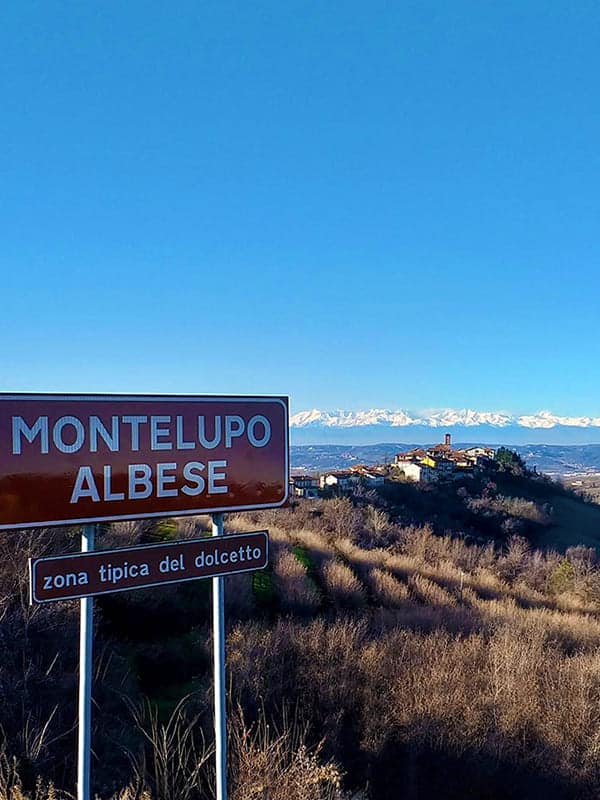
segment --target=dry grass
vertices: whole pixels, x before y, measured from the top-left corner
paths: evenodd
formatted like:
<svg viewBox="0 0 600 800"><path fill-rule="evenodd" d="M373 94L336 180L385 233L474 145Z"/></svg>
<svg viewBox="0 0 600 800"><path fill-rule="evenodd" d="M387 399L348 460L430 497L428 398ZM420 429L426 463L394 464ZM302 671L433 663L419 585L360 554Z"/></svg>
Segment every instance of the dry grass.
<svg viewBox="0 0 600 800"><path fill-rule="evenodd" d="M32 792L25 791L19 774L17 760L7 754L7 749L5 743L0 748L0 800L67 800L68 795L57 790L51 782L45 782L39 777Z"/></svg>
<svg viewBox="0 0 600 800"><path fill-rule="evenodd" d="M366 594L364 586L349 567L339 560L333 560L326 563L322 571L323 584L328 595L336 608L360 608L366 604Z"/></svg>
<svg viewBox="0 0 600 800"><path fill-rule="evenodd" d="M371 631L368 626L340 621L325 625L321 620L302 627L291 620L279 622L263 641L264 657L255 664L254 688L268 698L273 672L267 654L278 649L281 654L291 647L302 653L286 683L276 687L288 697L302 697L305 711L334 737L341 712L358 715L358 732L363 750L375 758L392 736L400 735L415 746L427 745L460 754L477 750L488 757L519 764L525 761L541 770L557 770L570 780L598 780L600 728L595 711L600 684L597 652L566 654L548 639L545 619L537 617L515 630L511 624L501 623L492 633L457 637L441 629L427 633L404 630L398 625ZM246 627L233 642L237 662L246 660L237 648L254 647L256 631ZM244 684L244 677L236 674L236 683Z"/></svg>
<svg viewBox="0 0 600 800"><path fill-rule="evenodd" d="M263 714L254 725L247 725L239 709L233 721L233 732L231 738L231 757L235 778L230 800L305 800L342 800L345 796L341 790L341 772L333 762L321 760L321 744L311 749L306 742L306 733L295 721L284 720L279 731L268 724Z"/></svg>
<svg viewBox="0 0 600 800"><path fill-rule="evenodd" d="M385 607L402 607L408 601L409 595L408 586L396 578L388 571L376 568L374 568L369 572L368 581L371 592L375 602Z"/></svg>
<svg viewBox="0 0 600 800"><path fill-rule="evenodd" d="M547 510L532 501L522 498L517 498L502 496L497 497L491 497L469 498L468 505L475 513L488 512L504 515L518 519L529 521L544 525L549 525L552 520L551 516Z"/></svg>
<svg viewBox="0 0 600 800"><path fill-rule="evenodd" d="M508 790L488 797L531 797L525 789L519 795L518 770L527 770L542 779L566 781L567 796L581 800L600 796L600 725L597 710L600 694L600 574L595 553L578 547L563 555L532 550L524 540L513 537L504 549L467 543L461 538L435 536L428 527L393 528L386 514L353 509L346 503L320 501L291 511L233 515L227 521L228 531L270 528L271 569L267 577L273 596L268 607L254 595L251 575L228 577L226 595L231 626L228 639L228 670L232 708L242 708L231 718L231 800L340 800L362 790L365 798L430 797L421 787L439 754L471 765L472 775L493 765L504 774ZM208 800L210 768L200 732L210 718L180 715L164 723L147 710L137 718L147 742L145 759L113 800L164 800L172 797ZM50 784L26 791L19 780L16 763L0 753L0 800L64 800ZM24 633L32 622L22 578L15 578L16 558L8 552L0 570L6 576L8 602L1 632L21 613ZM308 725L299 725L280 711L284 705L297 709ZM21 554L35 550L39 541L22 536ZM116 528L115 539L140 533ZM2 694L9 703L13 684Z"/></svg>
<svg viewBox="0 0 600 800"><path fill-rule="evenodd" d="M192 516L183 517L175 519L177 526L177 538L192 538L200 536L212 530L212 519L210 515L203 514Z"/></svg>
<svg viewBox="0 0 600 800"><path fill-rule="evenodd" d="M250 616L256 612L256 603L252 587L252 574L237 574L235 575L229 575L225 583L224 597L226 613L245 618Z"/></svg>
<svg viewBox="0 0 600 800"><path fill-rule="evenodd" d="M334 548L321 533L307 529L301 529L289 534L290 539L297 545L310 551L311 557L316 566L324 563L334 556L335 552Z"/></svg>
<svg viewBox="0 0 600 800"><path fill-rule="evenodd" d="M424 576L418 574L411 577L408 584L412 594L418 600L429 605L436 606L456 606L456 600L450 593L437 583Z"/></svg>
<svg viewBox="0 0 600 800"><path fill-rule="evenodd" d="M569 555L573 566L569 592L549 591L552 576L565 559L533 550L516 538L500 553L492 545L478 546L448 537L435 537L427 527L406 529L390 548L360 548L355 538L342 535L334 539L320 531L289 531L289 539L305 548L321 574L323 591L336 611L350 616L313 622L279 621L270 631L254 624L232 634L232 664L242 697L248 688L269 702L278 697L297 698L310 719L334 742L342 735L344 716L352 715L361 751L375 761L392 740L414 748L431 747L473 759L477 753L489 760L558 776L578 787L576 797L593 796L600 787L600 726L594 713L600 694L600 609L592 594L599 577L593 556L579 551ZM280 593L288 592L301 573L288 558L276 571L281 577ZM293 671L283 676L270 664L272 652ZM253 669L237 670L246 660L246 647L253 653Z"/></svg>
<svg viewBox="0 0 600 800"><path fill-rule="evenodd" d="M350 540L346 538L341 538L335 542L335 548L338 554L347 562L351 565L353 570L364 580L371 570L383 566L388 555L386 551L381 549L364 549L356 545Z"/></svg>
<svg viewBox="0 0 600 800"><path fill-rule="evenodd" d="M290 550L283 550L276 559L273 568L275 584L278 591L281 610L293 610L303 613L314 613L319 607L321 603L321 597L313 582L308 577L306 568Z"/></svg>
<svg viewBox="0 0 600 800"><path fill-rule="evenodd" d="M206 781L206 765L213 752L213 747L206 742L200 722L200 715L188 712L189 698L184 696L164 723L160 721L157 709L148 701L140 706L128 703L134 723L146 741L150 757L149 762L144 751L137 759L132 753L131 759L135 774L135 785L141 789L152 786L151 794L157 800L192 800L205 793Z"/></svg>

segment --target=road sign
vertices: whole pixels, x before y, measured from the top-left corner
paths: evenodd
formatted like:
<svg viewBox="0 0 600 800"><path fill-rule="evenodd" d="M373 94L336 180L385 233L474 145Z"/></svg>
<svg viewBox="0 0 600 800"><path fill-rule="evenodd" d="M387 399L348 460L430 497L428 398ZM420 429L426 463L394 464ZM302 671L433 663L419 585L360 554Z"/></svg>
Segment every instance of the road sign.
<svg viewBox="0 0 600 800"><path fill-rule="evenodd" d="M263 569L268 564L268 535L265 530L250 533L238 534L101 551L83 552L77 554L30 559L30 599L32 603L81 598L203 578L209 578Z"/></svg>
<svg viewBox="0 0 600 800"><path fill-rule="evenodd" d="M18 395L0 394L0 529L82 523L276 507L287 501L289 462L288 429L288 401L286 397L139 396L87 395Z"/></svg>

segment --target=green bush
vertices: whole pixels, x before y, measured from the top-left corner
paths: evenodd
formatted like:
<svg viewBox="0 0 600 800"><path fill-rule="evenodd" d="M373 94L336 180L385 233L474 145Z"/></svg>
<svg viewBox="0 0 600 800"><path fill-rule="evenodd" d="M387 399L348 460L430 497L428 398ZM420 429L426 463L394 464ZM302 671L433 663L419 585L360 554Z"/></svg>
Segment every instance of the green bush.
<svg viewBox="0 0 600 800"><path fill-rule="evenodd" d="M553 570L549 577L549 592L556 595L566 592L573 591L575 582L575 570L573 564L567 559L563 559Z"/></svg>
<svg viewBox="0 0 600 800"><path fill-rule="evenodd" d="M176 540L178 528L175 519L162 519L157 521L144 536L143 540L148 543L153 542L166 542Z"/></svg>

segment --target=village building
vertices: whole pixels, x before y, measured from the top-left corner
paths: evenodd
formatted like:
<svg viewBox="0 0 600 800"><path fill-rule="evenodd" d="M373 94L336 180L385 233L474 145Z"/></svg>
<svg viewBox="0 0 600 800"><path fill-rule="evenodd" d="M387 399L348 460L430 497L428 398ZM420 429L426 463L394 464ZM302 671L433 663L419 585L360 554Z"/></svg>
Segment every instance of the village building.
<svg viewBox="0 0 600 800"><path fill-rule="evenodd" d="M425 483L432 482L438 479L435 469L422 463L408 461L397 465L398 472L403 475L409 480L419 483Z"/></svg>
<svg viewBox="0 0 600 800"><path fill-rule="evenodd" d="M350 491L358 484L360 479L359 475L348 470L344 471L338 471L325 473L320 476L320 489L336 489L342 492Z"/></svg>
<svg viewBox="0 0 600 800"><path fill-rule="evenodd" d="M490 459L494 459L495 455L495 451L493 448L482 446L476 446L468 448L463 452L473 457L484 457Z"/></svg>
<svg viewBox="0 0 600 800"><path fill-rule="evenodd" d="M495 456L494 450L487 447L473 447L461 450L452 448L451 434L447 433L443 442L426 449L419 448L396 454L392 467L411 480L422 481L457 479L471 475L479 468L488 464ZM430 472L423 471L426 467Z"/></svg>
<svg viewBox="0 0 600 800"><path fill-rule="evenodd" d="M427 457L427 451L421 448L416 448L409 451L398 453L396 454L392 465L395 466L404 463L411 463L415 461L419 461Z"/></svg>
<svg viewBox="0 0 600 800"><path fill-rule="evenodd" d="M417 447L405 452L397 453L392 463L368 466L364 464L356 464L348 469L338 470L323 473L318 476L306 474L293 475L290 479L290 495L296 497L317 498L323 490L332 490L339 493L351 493L361 486L370 489L382 488L390 474L403 475L407 480L422 483L456 480L474 475L491 463L495 456L495 451L491 447L480 446L458 449L452 447L451 434L447 433L443 442L427 448Z"/></svg>
<svg viewBox="0 0 600 800"><path fill-rule="evenodd" d="M362 472L361 476L369 488L376 488L384 485L385 481L385 476L375 472L367 471L363 473Z"/></svg>
<svg viewBox="0 0 600 800"><path fill-rule="evenodd" d="M457 468L454 459L444 456L442 457L437 457L432 460L434 461L433 468L439 477L440 478L450 478Z"/></svg>
<svg viewBox="0 0 600 800"><path fill-rule="evenodd" d="M311 498L317 498L319 489L319 478L311 475L292 475L290 481L292 490L291 494L298 497Z"/></svg>
<svg viewBox="0 0 600 800"><path fill-rule="evenodd" d="M486 466L490 464L490 462L494 460L495 456L495 450L492 448L480 446L468 448L464 451L468 458L474 461L477 466Z"/></svg>
<svg viewBox="0 0 600 800"><path fill-rule="evenodd" d="M385 479L385 470L380 467L368 467L364 465L356 465L350 468L351 474L358 476L360 482L367 486L369 488L375 488L384 485Z"/></svg>

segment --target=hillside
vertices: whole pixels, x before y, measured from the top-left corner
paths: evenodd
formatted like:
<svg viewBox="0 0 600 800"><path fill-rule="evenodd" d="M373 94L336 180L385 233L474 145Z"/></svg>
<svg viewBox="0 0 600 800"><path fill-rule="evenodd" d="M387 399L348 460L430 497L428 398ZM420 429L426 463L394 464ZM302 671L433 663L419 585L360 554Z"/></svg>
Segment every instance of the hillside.
<svg viewBox="0 0 600 800"><path fill-rule="evenodd" d="M228 532L269 528L271 543L270 565L267 572L227 578L231 800L456 800L465 796L493 800L562 799L589 800L600 793L597 654L600 643L600 571L595 552L585 547L535 551L531 538L558 536L568 507L596 514L598 510L538 478L501 474L495 486L450 486L425 489L397 482L382 493L298 502L285 509L227 517ZM96 604L96 643L93 780L95 792L104 800L207 800L212 799L210 745L212 738L209 583L196 582L99 598ZM4 654L0 675L0 799L67 800L58 788L73 787L77 617L75 602L32 608L26 604L26 556L76 549L73 528L51 531L15 533L0 540L0 642ZM102 548L201 535L209 520L201 517L155 523L122 523L107 527L99 538Z"/></svg>
<svg viewBox="0 0 600 800"><path fill-rule="evenodd" d="M515 473L508 471L488 470L477 476L452 481L415 484L389 478L379 496L395 521L405 524L429 524L437 534L449 533L477 541L493 540L501 543L512 533L523 534L534 546L551 547L564 551L569 545L582 544L600 548L600 505L597 501L597 478L581 476L579 480L559 482L524 466ZM293 452L293 458L320 464L323 471L327 469L324 464L331 460L348 467L358 463L367 463L370 452L378 457L374 461L385 461L383 454L392 452L393 445L383 443L375 448L365 447L352 449L325 447L295 448L304 451L301 456ZM519 447L510 452L519 453ZM520 456L523 466L526 459Z"/></svg>
<svg viewBox="0 0 600 800"><path fill-rule="evenodd" d="M413 446L405 441L401 442L391 439L380 439L378 443L358 445L354 444L313 444L309 445L293 444L291 448L291 462L293 468L302 471L340 469L357 464L376 464L391 461L396 452L409 450ZM529 468L557 476L575 475L580 476L600 474L600 445L589 444L571 445L526 444L510 446L524 459ZM458 447L463 448L485 444L487 440L468 438L455 438ZM430 445L439 440L439 433L429 432L428 436L419 440L418 444ZM497 437L487 442L506 445L510 443L506 440Z"/></svg>
<svg viewBox="0 0 600 800"><path fill-rule="evenodd" d="M545 549L553 548L563 552L569 547L582 544L600 549L600 505L587 500L561 485L536 474L513 475L504 471L478 478L439 484L420 485L390 481L382 491L382 498L393 518L402 524L429 524L438 535L450 534L478 543L491 541L501 545L512 535L524 536L532 545Z"/></svg>

